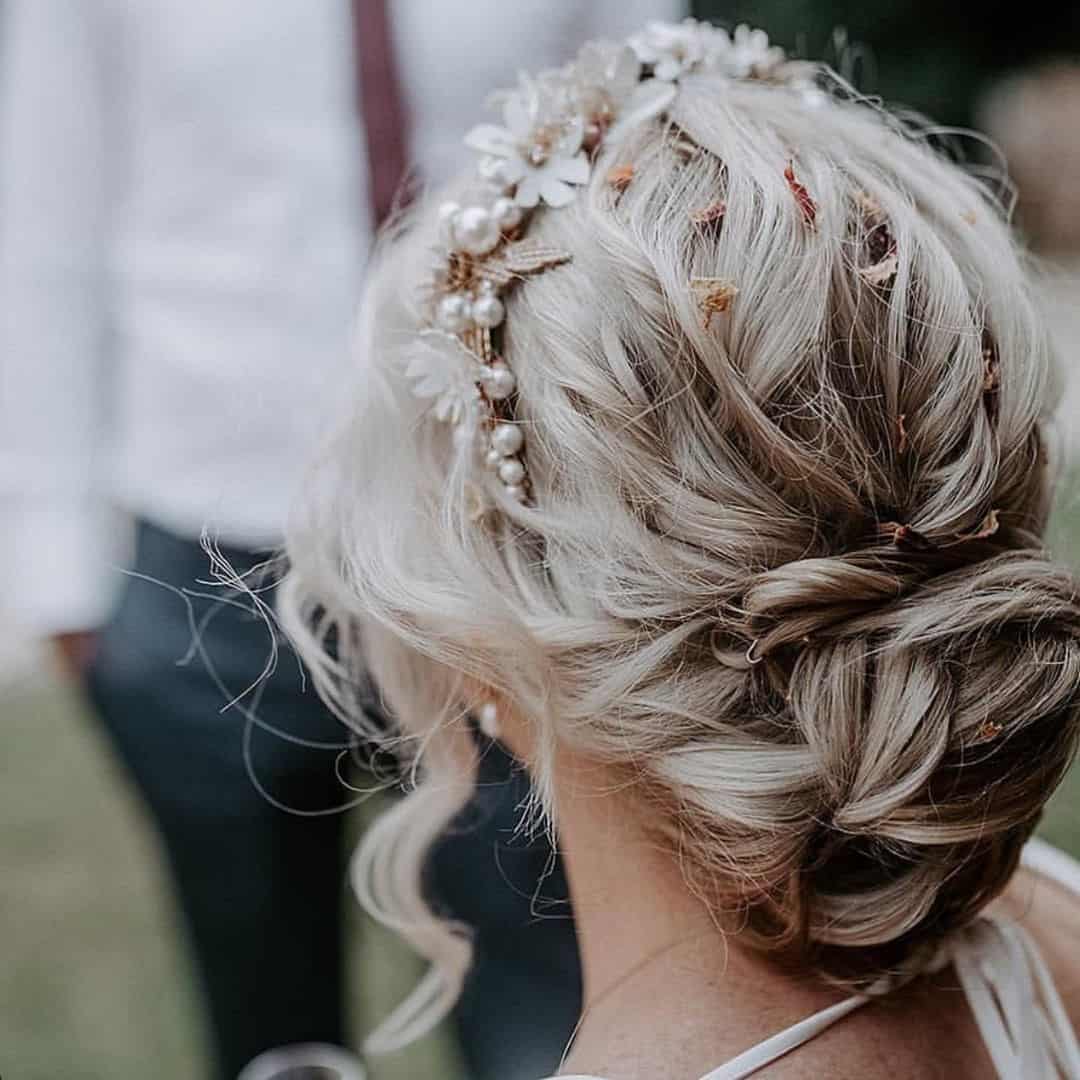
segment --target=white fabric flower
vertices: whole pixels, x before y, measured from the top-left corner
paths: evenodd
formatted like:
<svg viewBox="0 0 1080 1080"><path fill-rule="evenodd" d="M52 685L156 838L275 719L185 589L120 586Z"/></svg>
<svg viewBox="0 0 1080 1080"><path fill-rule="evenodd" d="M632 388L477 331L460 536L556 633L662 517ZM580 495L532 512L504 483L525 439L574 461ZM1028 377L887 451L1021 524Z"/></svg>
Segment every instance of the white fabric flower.
<svg viewBox="0 0 1080 1080"><path fill-rule="evenodd" d="M721 63L726 74L738 78L744 78L752 76L767 76L786 59L784 50L778 46L770 46L769 38L766 32L760 29L754 29L743 23L735 29L730 48L723 57Z"/></svg>
<svg viewBox="0 0 1080 1080"><path fill-rule="evenodd" d="M405 364L405 373L412 381L412 391L416 397L433 402L432 411L438 420L460 426L474 421L481 398L478 386L480 375L480 364L458 339L449 334L438 331L426 331L421 333Z"/></svg>
<svg viewBox="0 0 1080 1080"><path fill-rule="evenodd" d="M629 43L641 63L652 66L654 79L667 82L677 81L682 75L703 64L715 65L730 46L730 39L723 29L692 19L687 19L680 23L650 22L643 32L632 37Z"/></svg>
<svg viewBox="0 0 1080 1080"><path fill-rule="evenodd" d="M606 106L608 123L613 118L615 122L608 130L608 137L618 139L629 129L664 111L675 97L678 90L673 83L652 79L641 81L643 63L629 45L614 46L597 42L583 47L574 66L574 90L575 104L588 122L596 122L595 113Z"/></svg>
<svg viewBox="0 0 1080 1080"><path fill-rule="evenodd" d="M587 183L590 173L589 161L582 151L584 124L580 115L558 120L550 119L539 86L526 82L518 92L507 95L503 104L504 127L481 123L466 135L465 145L506 162L504 178L508 184L517 184L513 200L524 208L533 208L542 200L552 207L565 206L575 198L574 186Z"/></svg>
<svg viewBox="0 0 1080 1080"><path fill-rule="evenodd" d="M608 42L597 41L588 43L582 47L571 69L571 79L580 94L596 92L602 93L612 104L617 104L627 99L639 84L643 65L632 48L626 45L615 45Z"/></svg>

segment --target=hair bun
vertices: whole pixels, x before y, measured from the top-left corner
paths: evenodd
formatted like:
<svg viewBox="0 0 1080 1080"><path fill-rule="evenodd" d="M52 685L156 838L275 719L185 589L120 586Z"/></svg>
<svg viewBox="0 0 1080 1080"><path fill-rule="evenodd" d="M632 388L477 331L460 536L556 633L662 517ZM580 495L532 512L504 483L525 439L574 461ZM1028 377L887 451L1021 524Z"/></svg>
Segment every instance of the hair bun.
<svg viewBox="0 0 1080 1080"><path fill-rule="evenodd" d="M801 586L788 577L784 586L803 606L791 605L790 618L802 626L822 610L838 615L861 603L852 618L816 621L816 635L796 650L787 673L787 716L815 761L816 795L809 800L801 866L781 887L782 901L769 906L770 934L802 938L807 945L889 948L897 959L919 939L933 940L970 918L1003 887L1044 805L1075 753L1077 688L1080 683L1080 612L1073 578L1037 552L1020 550L957 569L918 586L910 594L883 604L892 573L852 567L847 560L810 560L812 567L793 566ZM857 600L844 604L844 589L862 587ZM771 594L767 589L751 593L757 606Z"/></svg>

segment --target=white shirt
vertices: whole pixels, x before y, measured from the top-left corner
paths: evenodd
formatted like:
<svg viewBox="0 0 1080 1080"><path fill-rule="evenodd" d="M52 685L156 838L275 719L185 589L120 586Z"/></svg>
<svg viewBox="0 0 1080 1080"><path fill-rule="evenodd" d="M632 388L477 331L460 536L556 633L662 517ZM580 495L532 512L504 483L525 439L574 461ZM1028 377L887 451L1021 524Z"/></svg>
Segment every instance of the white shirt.
<svg viewBox="0 0 1080 1080"><path fill-rule="evenodd" d="M116 574L114 507L193 538L206 526L224 541L252 547L274 544L330 399L346 373L350 327L370 238L363 139L355 102L349 0L5 0L0 69L0 508L7 546L6 606L40 633L96 625L107 613ZM685 4L671 0L397 0L392 6L398 65L412 124L412 157L427 180L438 183L463 163L462 134L484 116L483 101L490 89L513 84L518 69L559 65L589 36L624 37L648 17L678 18Z"/></svg>

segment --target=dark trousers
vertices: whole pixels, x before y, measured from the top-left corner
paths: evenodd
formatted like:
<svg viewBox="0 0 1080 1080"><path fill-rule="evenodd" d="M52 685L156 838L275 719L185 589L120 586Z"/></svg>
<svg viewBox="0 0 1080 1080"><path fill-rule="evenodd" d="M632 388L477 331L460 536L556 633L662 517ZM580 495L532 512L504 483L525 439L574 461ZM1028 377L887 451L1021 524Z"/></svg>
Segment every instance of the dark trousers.
<svg viewBox="0 0 1080 1080"><path fill-rule="evenodd" d="M135 565L116 615L106 629L87 684L93 704L157 823L203 985L219 1074L232 1080L246 1062L270 1046L309 1041L344 1043L342 917L345 813L332 812L350 799L338 773L348 767L347 732L320 704L290 651L282 649L276 668L259 682L271 648L267 626L246 608L226 603L227 593L197 583L209 576L208 560L197 544L146 524L138 529ZM477 798L437 849L429 877L434 900L476 928L478 962L456 1017L465 1056L476 1080L531 1080L553 1068L576 1019L580 995L576 945L566 903L533 908L534 892L566 898L559 870L540 883L552 858L548 844L510 841L525 782L496 747L489 749ZM240 571L257 561L250 552L226 550L222 553ZM236 707L223 711L227 700L258 684Z"/></svg>

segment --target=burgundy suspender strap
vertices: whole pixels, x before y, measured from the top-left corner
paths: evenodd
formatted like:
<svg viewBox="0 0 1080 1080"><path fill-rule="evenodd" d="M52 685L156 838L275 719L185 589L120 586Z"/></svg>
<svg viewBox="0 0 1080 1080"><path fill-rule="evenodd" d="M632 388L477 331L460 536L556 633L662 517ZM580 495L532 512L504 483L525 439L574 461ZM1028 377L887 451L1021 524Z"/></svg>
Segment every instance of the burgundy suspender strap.
<svg viewBox="0 0 1080 1080"><path fill-rule="evenodd" d="M408 113L398 75L391 21L390 0L352 0L352 6L358 109L363 118L368 161L370 210L375 224L380 224L401 199L401 188L407 171Z"/></svg>

